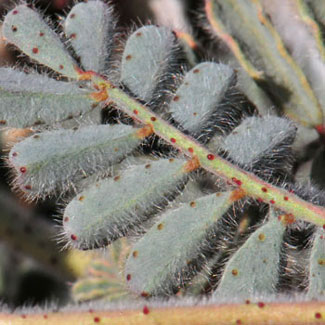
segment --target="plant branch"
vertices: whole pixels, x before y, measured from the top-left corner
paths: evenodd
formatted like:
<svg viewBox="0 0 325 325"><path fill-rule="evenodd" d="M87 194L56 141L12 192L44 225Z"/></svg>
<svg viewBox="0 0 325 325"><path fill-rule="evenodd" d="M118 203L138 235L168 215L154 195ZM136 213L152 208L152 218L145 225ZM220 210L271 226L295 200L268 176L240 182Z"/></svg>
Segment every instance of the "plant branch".
<svg viewBox="0 0 325 325"><path fill-rule="evenodd" d="M243 304L228 304L197 306L159 307L153 307L148 304L136 309L103 311L104 310L92 311L94 310L82 311L59 312L24 314L18 314L0 313L0 319L5 322L15 325L19 324L26 325L76 324L80 325L101 324L118 325L116 324L149 325L181 325L185 324L190 325L198 324L203 325L240 324L273 324L282 325L321 324L325 317L325 304L321 302L274 303L266 303L262 302L254 303L247 301Z"/></svg>
<svg viewBox="0 0 325 325"><path fill-rule="evenodd" d="M210 172L229 181L234 185L240 187L247 195L270 204L275 207L282 210L288 214L290 218L285 219L293 222L295 218L310 222L320 226L325 226L325 209L303 200L293 193L287 191L270 184L264 181L253 174L247 172L234 165L210 151L202 145L167 122L121 90L113 85L102 77L93 73L86 72L84 73L79 72L84 80L87 76L94 82L95 88L99 88L101 92L105 89L107 93L108 101L113 102L123 111L134 119L150 127L155 134L162 138L189 157L197 159L201 167Z"/></svg>

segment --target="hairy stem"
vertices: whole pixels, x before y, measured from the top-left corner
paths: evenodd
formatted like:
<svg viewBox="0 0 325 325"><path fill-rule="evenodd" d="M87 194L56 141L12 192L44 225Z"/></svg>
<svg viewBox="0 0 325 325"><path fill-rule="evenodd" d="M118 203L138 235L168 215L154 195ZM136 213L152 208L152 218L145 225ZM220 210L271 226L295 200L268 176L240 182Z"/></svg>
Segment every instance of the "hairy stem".
<svg viewBox="0 0 325 325"><path fill-rule="evenodd" d="M141 104L136 100L132 98L120 89L96 74L87 72L83 73L79 72L82 78L91 78L95 85L96 89L100 89L101 93L105 90L108 95L103 97L111 102L113 102L123 111L136 120L150 127L154 133L168 142L188 157L196 159L201 167L220 177L226 179L234 185L240 187L243 192L247 195L264 202L269 203L273 206L282 210L290 216L291 223L295 218L310 222L320 226L325 226L325 209L319 206L314 205L301 199L293 193L287 191L270 184L257 177L253 174L249 173L230 163L209 150L190 137L184 134L179 130Z"/></svg>
<svg viewBox="0 0 325 325"><path fill-rule="evenodd" d="M118 325L116 324L149 325L184 325L182 324L192 325L196 324L205 325L238 324L276 324L280 325L321 324L325 317L325 306L323 302L276 303L251 303L247 302L243 304L228 304L199 306L157 307L153 307L149 305L143 305L137 309L102 311L104 310L92 311L94 310L82 311L58 312L27 314L18 314L0 313L0 319L4 322L14 325L23 324L23 325L34 324L42 325L59 324L76 324L80 325L101 324Z"/></svg>

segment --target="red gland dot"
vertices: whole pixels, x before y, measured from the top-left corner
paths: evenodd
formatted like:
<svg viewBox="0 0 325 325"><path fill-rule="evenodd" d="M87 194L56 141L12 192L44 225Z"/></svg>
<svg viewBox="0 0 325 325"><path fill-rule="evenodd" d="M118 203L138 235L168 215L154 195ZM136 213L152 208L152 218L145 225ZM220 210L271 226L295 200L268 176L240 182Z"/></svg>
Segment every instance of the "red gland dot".
<svg viewBox="0 0 325 325"><path fill-rule="evenodd" d="M64 67L61 63L61 65L59 65L59 69L61 70L65 68Z"/></svg>
<svg viewBox="0 0 325 325"><path fill-rule="evenodd" d="M284 198L285 201L288 201L289 199L286 195Z"/></svg>
<svg viewBox="0 0 325 325"><path fill-rule="evenodd" d="M45 313L43 316L44 319L47 319L48 317L47 313L46 315Z"/></svg>
<svg viewBox="0 0 325 325"><path fill-rule="evenodd" d="M258 302L258 304L257 304L259 308L262 308L266 305L262 302Z"/></svg>
<svg viewBox="0 0 325 325"><path fill-rule="evenodd" d="M18 14L18 10L14 10L12 14L14 15Z"/></svg>
<svg viewBox="0 0 325 325"><path fill-rule="evenodd" d="M176 143L176 139L174 138L170 138L170 140L172 143Z"/></svg>
<svg viewBox="0 0 325 325"><path fill-rule="evenodd" d="M96 316L95 318L94 316L94 321L95 323L99 323L100 321L100 317Z"/></svg>
<svg viewBox="0 0 325 325"><path fill-rule="evenodd" d="M127 274L126 279L128 281L132 280L131 279L131 274Z"/></svg>
<svg viewBox="0 0 325 325"><path fill-rule="evenodd" d="M271 205L272 204L275 204L275 201L274 200L270 200Z"/></svg>
<svg viewBox="0 0 325 325"><path fill-rule="evenodd" d="M26 173L27 170L26 167L21 167L20 170L21 173Z"/></svg>
<svg viewBox="0 0 325 325"><path fill-rule="evenodd" d="M243 185L242 184L242 181L241 181L238 179L234 177L233 176L232 181L239 186Z"/></svg>
<svg viewBox="0 0 325 325"><path fill-rule="evenodd" d="M35 47L35 48L32 49L32 51L35 55L36 54L39 52L39 49Z"/></svg>
<svg viewBox="0 0 325 325"><path fill-rule="evenodd" d="M31 185L27 185L23 188L25 188L25 190L31 190Z"/></svg>
<svg viewBox="0 0 325 325"><path fill-rule="evenodd" d="M208 154L207 157L208 160L214 160L215 158L216 157L212 154Z"/></svg>
<svg viewBox="0 0 325 325"><path fill-rule="evenodd" d="M73 233L70 237L73 241L77 240L77 236L74 234Z"/></svg>
<svg viewBox="0 0 325 325"><path fill-rule="evenodd" d="M17 152L15 152L11 155L14 157L16 157L18 155Z"/></svg>
<svg viewBox="0 0 325 325"><path fill-rule="evenodd" d="M325 126L323 125L319 125L315 126L316 131L321 135L324 135L325 133Z"/></svg>
<svg viewBox="0 0 325 325"><path fill-rule="evenodd" d="M324 223L323 228L325 231L325 225Z"/></svg>
<svg viewBox="0 0 325 325"><path fill-rule="evenodd" d="M156 117L152 116L150 119L152 120L150 121L154 121L152 122L156 121Z"/></svg>
<svg viewBox="0 0 325 325"><path fill-rule="evenodd" d="M257 201L260 203L264 202L263 201L263 199L261 198L257 198Z"/></svg>
<svg viewBox="0 0 325 325"><path fill-rule="evenodd" d="M188 150L191 154L192 153L194 152L194 149L191 147L189 147Z"/></svg>
<svg viewBox="0 0 325 325"><path fill-rule="evenodd" d="M45 33L41 32L39 34L40 37L44 36L44 34Z"/></svg>
<svg viewBox="0 0 325 325"><path fill-rule="evenodd" d="M136 110L133 110L133 112L136 116L138 114L138 110L134 109Z"/></svg>
<svg viewBox="0 0 325 325"><path fill-rule="evenodd" d="M263 187L261 188L262 192L267 192L267 188Z"/></svg>
<svg viewBox="0 0 325 325"><path fill-rule="evenodd" d="M146 306L144 306L143 309L143 314L147 315L148 313L149 315L149 311L150 312L148 307Z"/></svg>
<svg viewBox="0 0 325 325"><path fill-rule="evenodd" d="M315 318L317 319L321 319L322 317L321 313L317 312L315 314Z"/></svg>

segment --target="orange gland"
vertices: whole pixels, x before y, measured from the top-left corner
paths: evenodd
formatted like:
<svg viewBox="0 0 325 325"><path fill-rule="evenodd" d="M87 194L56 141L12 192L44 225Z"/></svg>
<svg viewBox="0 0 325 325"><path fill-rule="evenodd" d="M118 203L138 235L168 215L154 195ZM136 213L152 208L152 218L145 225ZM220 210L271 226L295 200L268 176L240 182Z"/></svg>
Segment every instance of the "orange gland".
<svg viewBox="0 0 325 325"><path fill-rule="evenodd" d="M147 125L139 129L136 134L138 138L143 139L149 136L154 133L154 129L152 124L147 124Z"/></svg>
<svg viewBox="0 0 325 325"><path fill-rule="evenodd" d="M94 92L90 94L90 97L96 101L96 102L100 102L105 101L109 98L108 94L106 90L106 87L104 87L98 92Z"/></svg>
<svg viewBox="0 0 325 325"><path fill-rule="evenodd" d="M235 189L232 193L230 197L230 201L233 202L235 202L241 199L246 196L246 192L243 189L239 188L237 189Z"/></svg>
<svg viewBox="0 0 325 325"><path fill-rule="evenodd" d="M265 235L262 233L261 232L258 236L258 238L260 241L264 241L265 239Z"/></svg>
<svg viewBox="0 0 325 325"><path fill-rule="evenodd" d="M282 222L284 226L286 226L295 222L296 220L293 214L289 213L291 214L287 214L281 215L277 218Z"/></svg>
<svg viewBox="0 0 325 325"><path fill-rule="evenodd" d="M91 80L93 76L96 76L97 75L96 72L92 71L84 71L78 67L75 67L75 70L79 76L78 80Z"/></svg>
<svg viewBox="0 0 325 325"><path fill-rule="evenodd" d="M200 166L200 162L197 156L194 156L193 158L188 161L187 162L184 167L184 171L187 173L189 173L199 168Z"/></svg>
<svg viewBox="0 0 325 325"><path fill-rule="evenodd" d="M318 259L318 264L322 266L325 266L325 258L322 258Z"/></svg>

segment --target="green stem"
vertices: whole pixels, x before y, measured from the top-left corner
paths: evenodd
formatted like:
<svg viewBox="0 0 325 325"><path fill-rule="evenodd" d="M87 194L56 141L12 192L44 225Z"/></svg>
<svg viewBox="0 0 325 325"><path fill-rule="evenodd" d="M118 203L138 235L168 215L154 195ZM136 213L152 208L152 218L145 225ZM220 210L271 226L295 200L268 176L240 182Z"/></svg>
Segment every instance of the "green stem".
<svg viewBox="0 0 325 325"><path fill-rule="evenodd" d="M241 188L247 195L271 204L296 218L310 222L320 226L325 226L325 209L319 206L314 205L283 189L274 186L264 181L253 174L247 172L242 170L237 166L233 165L224 159L216 155L193 139L186 135L163 119L149 110L149 109L123 92L120 88L114 87L106 81L97 76L93 79L97 84L101 86L105 85L109 100L115 103L122 110L136 120L152 127L154 133L165 140L191 158L197 157L201 167L220 177L226 179Z"/></svg>

